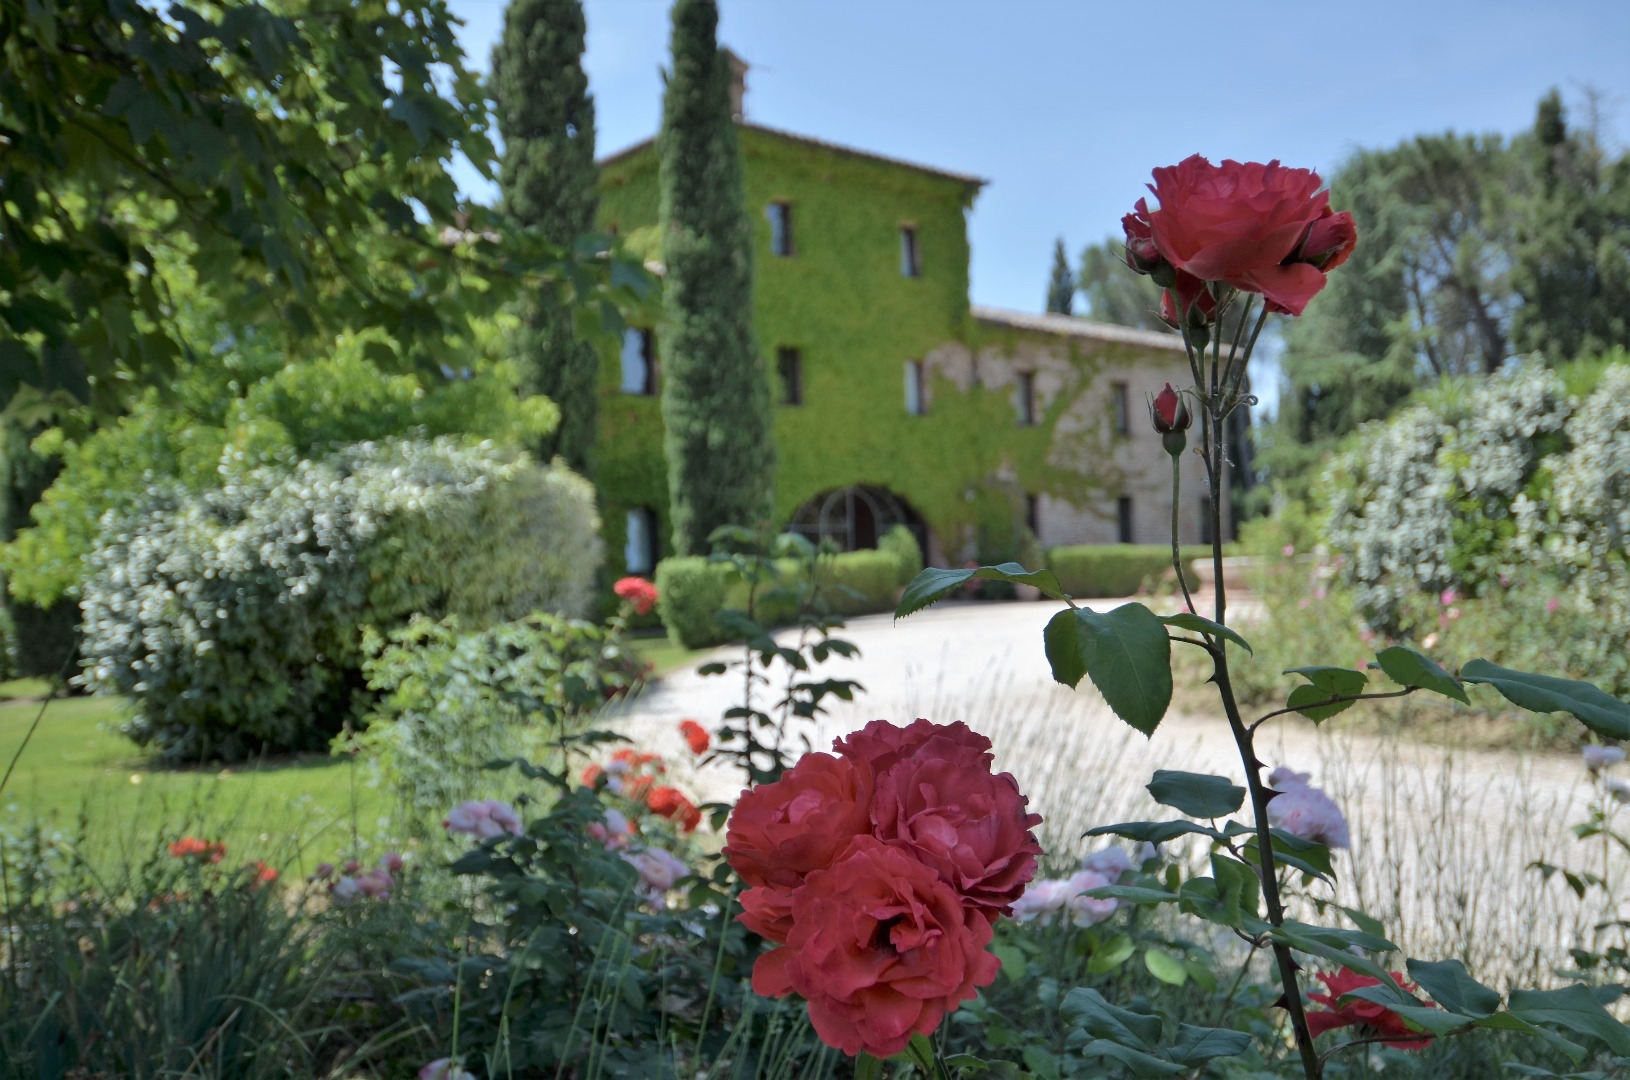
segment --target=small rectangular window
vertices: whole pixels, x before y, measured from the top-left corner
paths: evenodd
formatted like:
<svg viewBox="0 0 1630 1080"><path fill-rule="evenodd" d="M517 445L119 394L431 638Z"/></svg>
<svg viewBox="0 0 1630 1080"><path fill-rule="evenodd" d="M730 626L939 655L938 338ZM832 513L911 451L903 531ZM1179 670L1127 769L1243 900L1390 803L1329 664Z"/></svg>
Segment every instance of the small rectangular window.
<svg viewBox="0 0 1630 1080"><path fill-rule="evenodd" d="M656 541L656 514L651 508L635 508L628 511L626 517L625 562L626 572L630 574L650 574L655 569L657 552Z"/></svg>
<svg viewBox="0 0 1630 1080"><path fill-rule="evenodd" d="M1014 405L1019 425L1024 427L1033 426L1036 422L1035 397L1035 375L1029 371L1016 373L1014 392Z"/></svg>
<svg viewBox="0 0 1630 1080"><path fill-rule="evenodd" d="M1026 493L1024 497L1025 503L1025 523L1031 534L1039 540L1040 536L1039 521L1040 497L1034 494Z"/></svg>
<svg viewBox="0 0 1630 1080"><path fill-rule="evenodd" d="M1113 430L1115 434L1125 435L1130 433L1130 420L1129 389L1127 383L1118 381L1111 384Z"/></svg>
<svg viewBox="0 0 1630 1080"><path fill-rule="evenodd" d="M901 264L901 273L903 277L914 278L921 276L921 267L916 228L911 226L902 226L900 230Z"/></svg>
<svg viewBox="0 0 1630 1080"><path fill-rule="evenodd" d="M907 361L904 368L905 382L905 404L908 415L919 416L926 414L926 400L924 390L924 376L922 361Z"/></svg>
<svg viewBox="0 0 1630 1080"><path fill-rule="evenodd" d="M1118 499L1117 506L1118 543L1129 544L1133 543L1134 528L1133 521L1133 503L1130 496L1123 496Z"/></svg>
<svg viewBox="0 0 1630 1080"><path fill-rule="evenodd" d="M799 406L803 404L801 359L801 353L797 348L777 348L777 368L781 386L781 404L791 406Z"/></svg>
<svg viewBox="0 0 1630 1080"><path fill-rule="evenodd" d="M793 225L791 207L788 202L771 202L766 209L771 231L771 250L774 255L788 257L794 255Z"/></svg>
<svg viewBox="0 0 1630 1080"><path fill-rule="evenodd" d="M656 367L653 351L653 335L649 329L627 328L624 333L621 351L621 376L620 391L626 394L649 396L656 394Z"/></svg>

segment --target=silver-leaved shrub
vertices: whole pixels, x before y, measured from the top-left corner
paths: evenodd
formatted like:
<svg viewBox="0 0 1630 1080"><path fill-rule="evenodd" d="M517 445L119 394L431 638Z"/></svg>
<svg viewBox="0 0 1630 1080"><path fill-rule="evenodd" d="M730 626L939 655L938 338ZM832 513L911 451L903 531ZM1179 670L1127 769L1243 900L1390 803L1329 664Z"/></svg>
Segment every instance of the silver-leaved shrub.
<svg viewBox="0 0 1630 1080"><path fill-rule="evenodd" d="M172 757L239 759L252 754L320 749L368 704L361 640L368 629L388 632L415 615L454 616L477 628L539 610L576 615L589 609L601 548L591 486L564 468L546 468L512 452L442 439L355 444L319 461L250 470L214 490L189 494L178 487L158 488L135 510L106 518L82 592L84 685L125 695L134 707L125 734Z"/></svg>

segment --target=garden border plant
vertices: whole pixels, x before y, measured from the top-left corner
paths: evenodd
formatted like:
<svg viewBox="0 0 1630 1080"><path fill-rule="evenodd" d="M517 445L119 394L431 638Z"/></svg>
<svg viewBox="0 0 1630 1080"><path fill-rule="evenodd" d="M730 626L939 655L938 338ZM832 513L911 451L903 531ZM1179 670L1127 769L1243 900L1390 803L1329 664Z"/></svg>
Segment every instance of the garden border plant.
<svg viewBox="0 0 1630 1080"><path fill-rule="evenodd" d="M1272 826L1269 804L1284 795L1265 778L1255 739L1263 724L1295 713L1319 723L1361 701L1431 692L1467 704L1466 683L1485 684L1523 710L1569 713L1594 732L1615 739L1630 738L1630 707L1588 683L1515 671L1478 659L1464 664L1457 676L1403 645L1381 649L1373 665L1398 688L1371 691L1368 671L1319 664L1289 670L1300 679L1281 706L1249 722L1241 713L1230 678L1229 649L1251 647L1227 622L1220 500L1212 500L1213 603L1204 616L1184 585L1184 610L1164 617L1135 602L1102 614L1077 605L1052 572L1010 564L958 570L925 569L906 590L895 614L906 617L980 579L1030 584L1069 606L1046 624L1045 649L1055 680L1073 688L1088 677L1118 718L1151 737L1171 704L1173 641L1203 651L1245 774L1244 788L1226 778L1158 769L1148 789L1157 802L1182 812L1184 820L1118 823L1091 831L1158 843L1193 834L1211 841L1210 877L1193 877L1176 888L1114 885L1088 894L1140 906L1171 904L1272 953L1290 1040L1306 1080L1319 1080L1330 1057L1380 1041L1405 1049L1477 1030L1513 1031L1545 1038L1580 1063L1588 1051L1551 1028L1563 1028L1622 1059L1630 1056L1630 1033L1584 985L1502 994L1477 982L1459 961L1406 960L1411 984L1372 957L1397 951L1363 912L1345 912L1357 929L1313 925L1289 917L1285 907L1287 876L1300 875L1304 883L1333 879L1328 847ZM1154 170L1156 210L1141 199L1124 220L1128 264L1164 287L1162 315L1183 334L1194 385L1164 390L1150 405L1151 420L1173 460L1174 473L1196 413L1208 484L1219 491L1227 464L1224 425L1232 411L1251 400L1241 387L1252 349L1270 312L1297 316L1358 243L1352 216L1331 211L1317 174L1272 163L1210 163L1196 154L1175 167ZM1083 1054L1117 1060L1138 1075L1172 1075L1245 1051L1252 1039L1242 1031L1180 1025L1173 1036L1159 1013L1111 1004L1095 990L1079 988L1066 995L1065 1008L1088 1037ZM1318 1029L1359 1024L1371 1032L1320 1050L1301 987L1299 955L1321 958L1337 968L1322 976L1329 993L1308 996L1331 1007ZM948 1074L922 1031L906 1056L927 1076ZM1236 302L1246 306L1227 351L1212 329ZM1183 583L1175 530L1171 560ZM1232 819L1249 801L1252 823ZM1262 295L1262 308L1251 318L1254 293ZM863 1060L859 1074L880 1074Z"/></svg>

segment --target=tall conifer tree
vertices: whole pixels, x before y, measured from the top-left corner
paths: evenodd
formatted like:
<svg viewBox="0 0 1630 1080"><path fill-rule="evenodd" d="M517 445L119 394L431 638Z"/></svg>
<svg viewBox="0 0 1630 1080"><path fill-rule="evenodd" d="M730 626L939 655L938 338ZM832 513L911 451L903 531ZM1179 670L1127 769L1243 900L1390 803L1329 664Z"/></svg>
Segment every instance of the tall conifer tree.
<svg viewBox="0 0 1630 1080"><path fill-rule="evenodd" d="M723 525L757 525L770 515L773 460L769 383L752 327L752 256L737 132L731 116L729 63L716 41L718 10L715 0L676 0L672 12L672 67L667 80L660 145L660 215L665 269L662 402L674 546L679 554L707 553L709 533Z"/></svg>
<svg viewBox="0 0 1630 1080"><path fill-rule="evenodd" d="M1047 292L1046 311L1050 313L1069 315L1073 313L1073 305L1076 283L1065 250L1063 238L1056 239L1052 269Z"/></svg>
<svg viewBox="0 0 1630 1080"><path fill-rule="evenodd" d="M537 228L552 243L567 247L591 229L598 204L594 106L581 60L585 44L585 22L580 0L510 0L501 39L494 49L492 85L504 147L499 179L505 209L520 223ZM539 447L543 459L559 454L577 471L590 474L596 434L598 355L594 346L575 335L570 314L553 291L546 290L522 302L523 331L516 336L514 355L528 375L529 389L550 396L560 409L560 425Z"/></svg>

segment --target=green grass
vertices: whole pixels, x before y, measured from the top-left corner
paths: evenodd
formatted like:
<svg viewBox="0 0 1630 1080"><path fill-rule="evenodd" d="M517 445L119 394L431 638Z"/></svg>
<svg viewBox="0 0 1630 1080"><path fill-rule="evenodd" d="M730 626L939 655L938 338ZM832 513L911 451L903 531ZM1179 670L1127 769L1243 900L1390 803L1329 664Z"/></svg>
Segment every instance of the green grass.
<svg viewBox="0 0 1630 1080"><path fill-rule="evenodd" d="M712 650L704 649L687 649L672 642L666 635L656 636L641 636L632 638L630 642L631 648L640 658L653 665L655 675L659 677L675 669L700 658Z"/></svg>
<svg viewBox="0 0 1630 1080"><path fill-rule="evenodd" d="M391 803L385 793L367 786L367 769L354 771L351 761L316 754L287 761L178 769L150 760L117 730L123 705L112 698L70 698L49 700L37 730L0 797L0 832L17 833L36 824L81 841L85 857L98 867L141 855L140 848L192 834L227 841L230 861L262 859L284 870L299 872L351 849L354 832L366 841L379 837ZM8 766L40 709L41 701L12 699L0 702L0 773ZM0 691L39 693L44 687L10 683Z"/></svg>

